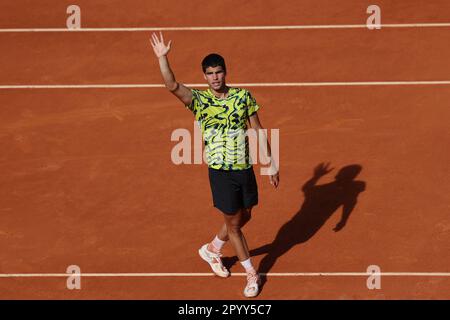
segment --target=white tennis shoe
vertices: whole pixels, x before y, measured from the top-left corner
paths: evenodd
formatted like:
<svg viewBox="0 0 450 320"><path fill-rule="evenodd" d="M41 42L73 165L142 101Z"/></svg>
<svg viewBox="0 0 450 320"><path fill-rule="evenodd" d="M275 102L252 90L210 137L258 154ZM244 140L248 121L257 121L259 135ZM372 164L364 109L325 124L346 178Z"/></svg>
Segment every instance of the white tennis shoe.
<svg viewBox="0 0 450 320"><path fill-rule="evenodd" d="M248 298L256 297L259 293L259 288L261 284L261 280L259 276L255 271L255 273L251 272L253 273L247 273L247 284L244 290L244 296Z"/></svg>
<svg viewBox="0 0 450 320"><path fill-rule="evenodd" d="M209 244L205 244L198 251L201 258L207 262L210 266L212 270L217 276L225 278L229 276L231 274L230 273L223 264L221 258L222 254L209 251L207 248Z"/></svg>

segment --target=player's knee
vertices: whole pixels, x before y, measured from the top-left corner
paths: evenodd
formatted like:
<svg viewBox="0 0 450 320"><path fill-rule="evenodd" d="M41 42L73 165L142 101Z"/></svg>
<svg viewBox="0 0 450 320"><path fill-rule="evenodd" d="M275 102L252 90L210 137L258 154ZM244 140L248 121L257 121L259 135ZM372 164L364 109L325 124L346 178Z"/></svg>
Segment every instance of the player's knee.
<svg viewBox="0 0 450 320"><path fill-rule="evenodd" d="M227 227L228 233L235 234L240 234L241 232L241 224L237 221L233 222L231 222L227 224Z"/></svg>
<svg viewBox="0 0 450 320"><path fill-rule="evenodd" d="M241 227L239 226L238 226L228 229L228 233L229 235L233 235L240 236L242 234Z"/></svg>

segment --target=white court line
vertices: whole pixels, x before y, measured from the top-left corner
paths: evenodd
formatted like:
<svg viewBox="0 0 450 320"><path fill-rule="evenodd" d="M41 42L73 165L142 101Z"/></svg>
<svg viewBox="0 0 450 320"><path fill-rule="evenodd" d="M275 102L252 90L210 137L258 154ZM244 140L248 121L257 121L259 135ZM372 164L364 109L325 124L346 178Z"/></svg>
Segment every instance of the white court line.
<svg viewBox="0 0 450 320"><path fill-rule="evenodd" d="M0 33L33 32L139 32L162 31L234 31L257 30L296 30L319 29L348 29L367 28L367 24L348 24L346 25L290 25L268 26L218 26L180 27L141 27L107 28L82 28L78 29L58 28L6 28L0 29ZM404 24L384 24L378 25L382 28L443 28L450 27L450 23L406 23Z"/></svg>
<svg viewBox="0 0 450 320"><path fill-rule="evenodd" d="M380 86L411 85L450 85L450 80L446 80L444 81L385 81L363 82L303 82L255 83L232 83L227 85L234 87L309 87L332 86ZM91 84L89 85L0 85L0 90L17 89L104 89L127 88L163 88L166 86L162 84ZM208 84L201 83L203 84L184 84L189 87L208 87Z"/></svg>
<svg viewBox="0 0 450 320"><path fill-rule="evenodd" d="M76 276L85 277L205 277L216 276L212 273L83 273L79 274L75 273L47 273L37 274L28 273L24 274L0 274L0 278L18 278L41 277L45 278L50 277L72 277ZM362 276L366 277L371 276L417 277L450 277L450 273L440 272L384 272L378 273L356 272L307 272L305 273L261 273L261 275L265 275L269 277L321 277L325 276L329 277L338 276ZM232 276L246 276L246 273L233 273Z"/></svg>

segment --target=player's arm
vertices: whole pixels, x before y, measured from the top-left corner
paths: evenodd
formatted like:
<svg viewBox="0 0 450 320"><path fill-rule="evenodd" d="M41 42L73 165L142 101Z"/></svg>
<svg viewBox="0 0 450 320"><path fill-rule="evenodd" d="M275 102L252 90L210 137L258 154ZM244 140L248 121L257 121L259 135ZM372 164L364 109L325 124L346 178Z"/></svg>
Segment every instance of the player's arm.
<svg viewBox="0 0 450 320"><path fill-rule="evenodd" d="M333 229L336 232L340 231L346 224L349 217L356 205L356 199L352 199L351 201L347 201L347 202L343 204L343 209L341 219L336 225Z"/></svg>
<svg viewBox="0 0 450 320"><path fill-rule="evenodd" d="M173 73L170 67L167 55L170 50L171 46L171 41L169 41L167 46L165 45L162 33L160 31L160 39L154 32L152 35L150 41L157 59L158 58L160 69L166 88L172 93L186 105L190 105L192 100L192 93L190 89L182 84L177 82Z"/></svg>
<svg viewBox="0 0 450 320"><path fill-rule="evenodd" d="M256 112L248 118L248 120L250 127L256 130L258 134L258 138L260 145L260 147L265 148L267 151L267 155L270 159L271 160L270 164L273 169L275 172L274 174L269 176L270 182L275 188L278 186L279 182L279 169L272 156L270 145L268 141L267 137L263 131L262 130L261 135L259 134L260 130L264 129L259 119L257 112Z"/></svg>
<svg viewBox="0 0 450 320"><path fill-rule="evenodd" d="M359 193L364 191L365 189L365 183L361 181L356 181L358 182L354 182L356 187L354 193L346 199L343 204L343 208L341 220L339 221L333 230L337 232L338 231L342 229L346 224L349 217L351 213L355 207L357 203L357 198Z"/></svg>

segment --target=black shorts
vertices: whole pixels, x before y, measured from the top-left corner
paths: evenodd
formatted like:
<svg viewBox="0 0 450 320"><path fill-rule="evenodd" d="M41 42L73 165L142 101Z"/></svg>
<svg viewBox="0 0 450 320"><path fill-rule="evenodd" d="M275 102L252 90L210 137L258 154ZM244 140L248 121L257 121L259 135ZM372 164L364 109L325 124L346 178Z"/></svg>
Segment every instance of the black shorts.
<svg viewBox="0 0 450 320"><path fill-rule="evenodd" d="M250 208L258 203L258 192L256 179L254 174L253 167L243 170L219 170L208 168L209 172L209 178L212 194L214 207L217 208L227 215L232 215L237 213L240 208Z"/></svg>

